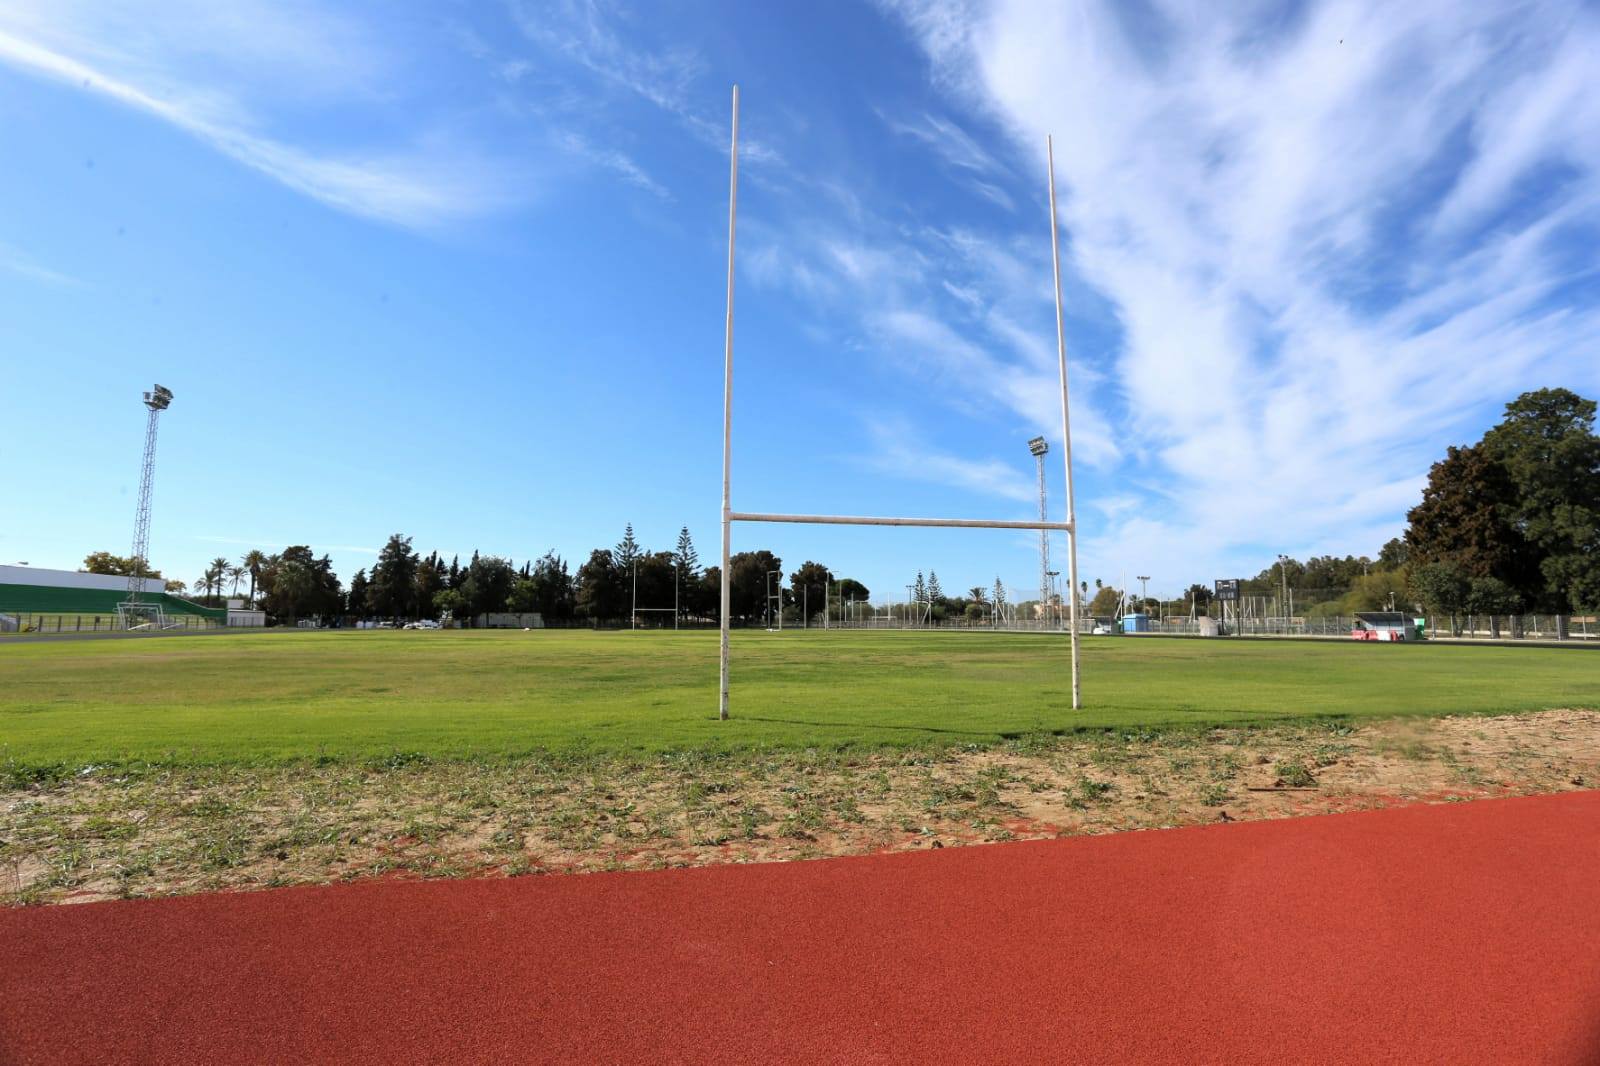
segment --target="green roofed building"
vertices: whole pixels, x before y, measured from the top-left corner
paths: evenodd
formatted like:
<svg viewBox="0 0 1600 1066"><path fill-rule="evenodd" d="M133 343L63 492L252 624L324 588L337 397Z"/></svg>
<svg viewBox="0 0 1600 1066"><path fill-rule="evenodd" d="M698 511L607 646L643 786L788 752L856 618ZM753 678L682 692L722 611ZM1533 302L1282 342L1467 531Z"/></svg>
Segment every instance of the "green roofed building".
<svg viewBox="0 0 1600 1066"><path fill-rule="evenodd" d="M119 605L127 600L127 577L18 566L0 566L0 631L15 631L20 628L74 630L119 628ZM208 608L181 597L152 589L161 584L158 578L150 582L141 600L159 608L166 625L179 625L185 628L223 626L229 620L226 608Z"/></svg>

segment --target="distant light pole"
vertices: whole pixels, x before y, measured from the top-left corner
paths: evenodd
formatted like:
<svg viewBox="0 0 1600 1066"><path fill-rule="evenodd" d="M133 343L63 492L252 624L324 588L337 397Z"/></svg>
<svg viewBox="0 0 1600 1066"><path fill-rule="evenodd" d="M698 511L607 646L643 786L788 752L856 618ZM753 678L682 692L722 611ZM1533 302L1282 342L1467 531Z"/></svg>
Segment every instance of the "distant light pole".
<svg viewBox="0 0 1600 1066"><path fill-rule="evenodd" d="M1150 576L1135 576L1141 583L1141 593L1140 614L1146 610L1146 603L1148 599L1147 588L1147 583Z"/></svg>
<svg viewBox="0 0 1600 1066"><path fill-rule="evenodd" d="M631 629L636 630L637 626L637 562L635 561L632 567L632 601L630 625Z"/></svg>
<svg viewBox="0 0 1600 1066"><path fill-rule="evenodd" d="M772 570L767 572L768 584L768 595L769 629L772 628L770 621L772 614L771 576L775 574L780 576L778 588L778 609L776 613L777 617L777 630L781 632L782 627L781 578L782 570Z"/></svg>
<svg viewBox="0 0 1600 1066"><path fill-rule="evenodd" d="M1285 635L1288 631L1288 623L1287 608L1288 592L1286 566L1289 557L1281 553L1277 556L1280 568L1281 592L1279 613L1283 621Z"/></svg>
<svg viewBox="0 0 1600 1066"><path fill-rule="evenodd" d="M672 563L674 571L674 628L676 632L679 628L680 612L680 595L679 591L681 571L679 563L675 558Z"/></svg>
<svg viewBox="0 0 1600 1066"><path fill-rule="evenodd" d="M159 607L152 605L148 607L142 602L148 565L148 546L153 478L153 466L160 413L168 409L174 394L164 386L158 384L142 395L148 413L134 535L127 586L126 607L120 610L132 624L138 615L148 621L160 621L149 613L152 609L159 615Z"/></svg>

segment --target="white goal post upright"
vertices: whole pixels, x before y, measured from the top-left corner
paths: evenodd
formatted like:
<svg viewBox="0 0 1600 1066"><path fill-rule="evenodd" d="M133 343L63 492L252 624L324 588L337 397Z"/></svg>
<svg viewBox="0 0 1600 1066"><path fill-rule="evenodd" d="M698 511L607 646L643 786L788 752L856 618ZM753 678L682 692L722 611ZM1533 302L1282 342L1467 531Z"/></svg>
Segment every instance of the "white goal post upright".
<svg viewBox="0 0 1600 1066"><path fill-rule="evenodd" d="M732 92L732 135L731 139L726 318L725 322L720 601L720 678L719 719L729 718L730 607L731 599L731 523L740 522L1042 530L1061 530L1068 535L1071 606L1070 644L1072 708L1080 708L1076 538L1066 360L1054 182L1053 146L1047 138L1052 254L1054 274L1064 462L1066 467L1067 521L1053 522L1043 519L1026 521L874 516L815 515L732 511L731 503L731 432L733 360L733 312L738 158L739 90L736 84Z"/></svg>
<svg viewBox="0 0 1600 1066"><path fill-rule="evenodd" d="M724 376L723 451L721 516L720 621L720 684L719 719L726 720L729 715L729 650L731 509L730 494L733 317L738 148L739 90L736 83L732 89L732 105L726 306Z"/></svg>
<svg viewBox="0 0 1600 1066"><path fill-rule="evenodd" d="M1073 484L1067 366L1064 333L1063 301L1060 273L1057 214L1053 157L1053 137L1047 135L1047 161L1054 297L1055 301L1062 426L1069 549L1069 596L1071 661L1072 706L1078 710L1080 703L1079 650L1078 637L1078 574L1075 525L1075 504Z"/></svg>

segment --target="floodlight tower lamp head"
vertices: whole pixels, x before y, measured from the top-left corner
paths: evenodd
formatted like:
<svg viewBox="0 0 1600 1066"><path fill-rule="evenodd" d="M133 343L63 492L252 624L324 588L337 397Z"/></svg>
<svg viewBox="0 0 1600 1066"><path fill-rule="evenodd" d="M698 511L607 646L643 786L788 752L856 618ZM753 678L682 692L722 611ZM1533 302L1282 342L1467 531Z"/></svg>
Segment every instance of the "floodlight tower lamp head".
<svg viewBox="0 0 1600 1066"><path fill-rule="evenodd" d="M1030 453L1035 456L1042 456L1048 453L1048 444L1044 437L1040 436L1031 439L1028 443Z"/></svg>
<svg viewBox="0 0 1600 1066"><path fill-rule="evenodd" d="M148 391L143 394L145 405L153 411L166 410L174 397L171 390L162 385L156 384L152 391Z"/></svg>

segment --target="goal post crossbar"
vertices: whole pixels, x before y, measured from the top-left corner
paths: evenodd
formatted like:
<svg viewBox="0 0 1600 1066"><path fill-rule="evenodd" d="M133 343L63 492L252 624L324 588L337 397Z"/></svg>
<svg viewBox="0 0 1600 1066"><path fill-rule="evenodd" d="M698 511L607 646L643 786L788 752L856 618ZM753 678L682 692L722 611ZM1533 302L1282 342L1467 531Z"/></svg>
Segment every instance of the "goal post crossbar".
<svg viewBox="0 0 1600 1066"><path fill-rule="evenodd" d="M824 515L729 512L728 519L735 522L881 526L897 526L951 528L976 528L1073 531L1072 523L1034 520L1000 520Z"/></svg>
<svg viewBox="0 0 1600 1066"><path fill-rule="evenodd" d="M721 502L720 657L719 719L729 718L731 583L731 526L734 521L840 525L1057 530L1067 533L1069 552L1069 583L1071 702L1073 710L1080 708L1077 544L1066 354L1052 138L1046 139L1056 337L1058 353L1060 413L1064 459L1067 516L1065 522L1035 521L880 517L734 512L731 503L731 471L735 254L739 144L739 87L734 84L732 94L724 360L723 440Z"/></svg>

